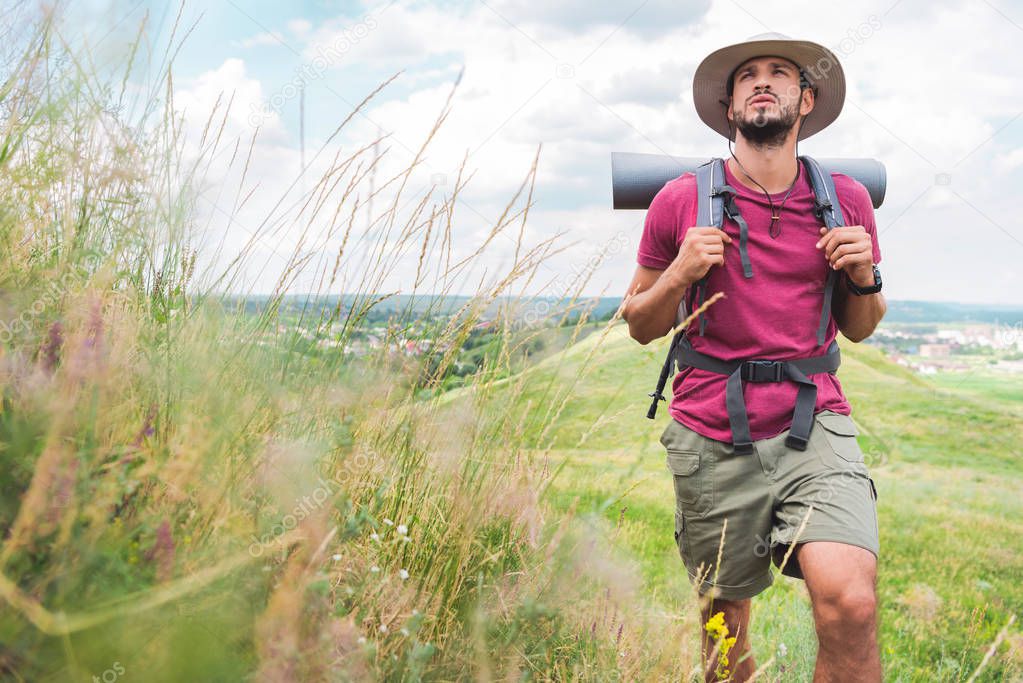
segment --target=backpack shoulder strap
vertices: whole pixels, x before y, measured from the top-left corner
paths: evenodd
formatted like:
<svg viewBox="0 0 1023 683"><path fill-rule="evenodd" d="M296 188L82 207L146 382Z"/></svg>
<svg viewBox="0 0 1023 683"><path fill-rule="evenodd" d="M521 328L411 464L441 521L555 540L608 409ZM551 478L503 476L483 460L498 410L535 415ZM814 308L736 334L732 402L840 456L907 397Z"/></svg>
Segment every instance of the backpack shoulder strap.
<svg viewBox="0 0 1023 683"><path fill-rule="evenodd" d="M718 191L720 187L726 185L725 178L724 160L720 158L713 158L695 169L697 185L697 212L696 225L722 227L723 223L725 206L725 195ZM706 291L708 274L695 283L696 301L696 306L702 305L706 298ZM703 336L707 319L702 313L699 317L699 334ZM681 323L685 317L681 317L684 311L680 308L675 324Z"/></svg>
<svg viewBox="0 0 1023 683"><path fill-rule="evenodd" d="M818 216L829 230L846 225L831 173L822 168L820 164L813 158L805 155L798 158L805 165L815 197L816 211ZM825 284L824 299L817 334L817 343L820 347L824 342L828 321L831 315L831 307L837 271L829 269Z"/></svg>
<svg viewBox="0 0 1023 683"><path fill-rule="evenodd" d="M695 173L697 184L697 226L722 226L725 206L725 196L716 190L725 184L724 160L720 158L714 158L696 168ZM659 401L666 400L663 393L668 377L676 364L676 357L686 330L678 330L672 338L654 391L649 394L652 400L646 416L651 419L655 418ZM707 275L694 284L696 295L696 306L702 305L705 299ZM683 297L676 315L676 326L686 318L686 301ZM701 336L705 326L705 318L701 313L699 327Z"/></svg>
<svg viewBox="0 0 1023 683"><path fill-rule="evenodd" d="M809 180L815 196L817 215L823 219L828 228L844 226L844 219L831 173L824 170L816 160L806 155L799 157L806 167L808 172Z"/></svg>
<svg viewBox="0 0 1023 683"><path fill-rule="evenodd" d="M715 226L719 227L723 224L724 206L724 196L715 192L718 187L725 185L725 177L724 162L722 158L714 158L699 166L695 171L698 195L697 226Z"/></svg>

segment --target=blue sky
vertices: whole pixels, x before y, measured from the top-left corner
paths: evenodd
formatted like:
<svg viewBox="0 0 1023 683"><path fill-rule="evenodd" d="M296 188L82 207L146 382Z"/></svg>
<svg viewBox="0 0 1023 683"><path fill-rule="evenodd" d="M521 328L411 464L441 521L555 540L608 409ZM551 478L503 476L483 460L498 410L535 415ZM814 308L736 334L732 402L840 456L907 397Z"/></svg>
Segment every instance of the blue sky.
<svg viewBox="0 0 1023 683"><path fill-rule="evenodd" d="M226 132L244 139L260 124L254 167L268 189L297 163L299 143L297 80L305 83L307 159L361 99L390 75L403 71L333 143L350 147L367 143L379 130L390 134L395 169L418 147L462 68L451 115L432 145L418 181L450 190L458 164L468 151L475 174L459 210L459 247L471 251L527 174L538 145L542 145L536 198L524 237L535 242L560 231L573 246L544 266L548 282L561 282L582 263L600 261L585 293L621 296L631 276L644 213L610 210L610 152L629 151L695 156L726 155L725 141L700 123L691 104L691 73L712 49L770 30L827 44L839 55L849 84L846 105L836 124L800 145L801 152L823 156L865 156L884 161L890 182L885 204L876 214L888 297L1023 305L1023 221L1016 201L1023 176L1023 77L1019 73L1019 45L1023 35L1023 6L1003 0L962 1L886 0L857 3L638 0L634 3L504 0L453 2L185 2L181 27L198 22L174 61L175 97L191 122L204 121L217 92L234 93L236 111ZM148 10L148 44L164 46L179 6L171 3L93 2L72 3L68 15L77 35L116 63ZM272 288L275 264L271 254L266 268L252 274L247 286L255 290ZM492 270L508 265L514 245L498 244L486 256ZM226 222L227 211L210 199L210 223ZM594 256L610 242L621 246L613 255ZM253 214L234 223L259 221Z"/></svg>

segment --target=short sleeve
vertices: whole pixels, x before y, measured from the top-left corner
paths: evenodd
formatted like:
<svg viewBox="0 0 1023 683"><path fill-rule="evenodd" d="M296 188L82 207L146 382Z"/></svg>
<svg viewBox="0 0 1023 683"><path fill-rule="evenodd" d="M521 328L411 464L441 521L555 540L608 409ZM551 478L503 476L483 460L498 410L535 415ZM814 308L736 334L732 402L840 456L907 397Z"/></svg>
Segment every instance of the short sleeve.
<svg viewBox="0 0 1023 683"><path fill-rule="evenodd" d="M637 264L659 270L666 270L676 257L685 231L688 227L688 206L691 202L687 194L687 187L690 183L684 182L690 174L686 174L665 184L652 200L646 214L643 231L640 241L637 256Z"/></svg>
<svg viewBox="0 0 1023 683"><path fill-rule="evenodd" d="M862 183L848 176L840 174L833 174L845 220L846 225L862 225L871 238L872 244L872 257L875 264L880 263L882 257L879 244L873 205L868 191Z"/></svg>

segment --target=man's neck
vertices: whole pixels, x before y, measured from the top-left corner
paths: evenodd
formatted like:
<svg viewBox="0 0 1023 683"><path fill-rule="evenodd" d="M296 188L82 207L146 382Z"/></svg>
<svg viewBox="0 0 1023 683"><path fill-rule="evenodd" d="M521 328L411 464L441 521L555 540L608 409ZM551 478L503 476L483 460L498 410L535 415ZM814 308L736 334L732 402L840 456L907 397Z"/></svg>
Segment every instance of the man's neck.
<svg viewBox="0 0 1023 683"><path fill-rule="evenodd" d="M739 133L735 143L734 153L741 163L741 168L731 157L727 161L731 173L745 186L755 190L762 191L760 187L748 177L747 173L768 192L772 194L787 191L796 176L798 165L795 152L795 136L790 136L783 145L776 147L755 148Z"/></svg>

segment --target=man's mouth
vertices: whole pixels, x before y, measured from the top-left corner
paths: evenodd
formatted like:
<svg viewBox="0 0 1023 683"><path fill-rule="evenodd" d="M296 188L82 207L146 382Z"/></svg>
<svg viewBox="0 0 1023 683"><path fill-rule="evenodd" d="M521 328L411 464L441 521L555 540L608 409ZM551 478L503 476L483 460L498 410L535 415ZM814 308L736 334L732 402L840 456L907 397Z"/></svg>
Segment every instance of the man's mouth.
<svg viewBox="0 0 1023 683"><path fill-rule="evenodd" d="M775 103L775 98L771 95L759 95L755 97L750 101L750 105L764 104Z"/></svg>

